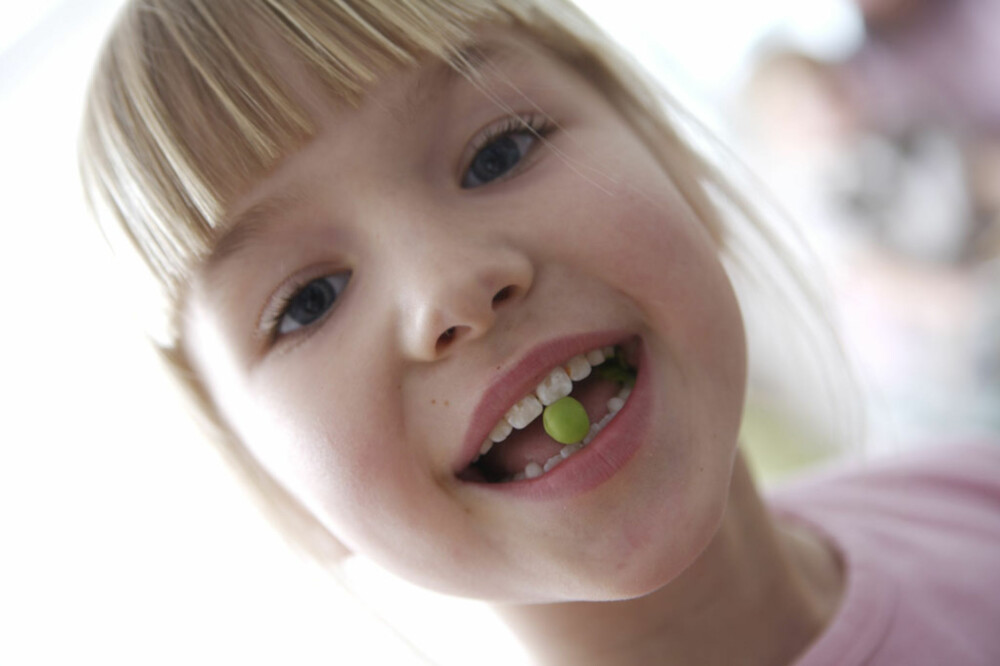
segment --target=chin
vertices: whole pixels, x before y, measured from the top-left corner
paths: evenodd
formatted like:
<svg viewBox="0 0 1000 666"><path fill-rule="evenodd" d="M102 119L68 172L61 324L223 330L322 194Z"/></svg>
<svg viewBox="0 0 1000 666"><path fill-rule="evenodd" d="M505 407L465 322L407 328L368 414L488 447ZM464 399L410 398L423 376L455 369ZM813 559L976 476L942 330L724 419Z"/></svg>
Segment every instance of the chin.
<svg viewBox="0 0 1000 666"><path fill-rule="evenodd" d="M644 520L626 524L620 520L618 532L605 531L603 536L578 552L572 562L564 560L555 568L563 575L553 575L551 567L545 581L519 598L520 603L604 602L623 601L650 595L667 588L695 565L719 532L725 510L728 493L724 490L713 497L701 497L696 501L681 502L671 493L657 511L648 512Z"/></svg>
<svg viewBox="0 0 1000 666"><path fill-rule="evenodd" d="M650 537L643 543L631 548L627 554L619 559L617 566L605 570L603 584L584 600L593 601L620 601L646 596L668 587L694 565L717 534L723 512L721 507L710 515L703 515L699 520L687 523L683 528L674 530L672 534L667 531Z"/></svg>

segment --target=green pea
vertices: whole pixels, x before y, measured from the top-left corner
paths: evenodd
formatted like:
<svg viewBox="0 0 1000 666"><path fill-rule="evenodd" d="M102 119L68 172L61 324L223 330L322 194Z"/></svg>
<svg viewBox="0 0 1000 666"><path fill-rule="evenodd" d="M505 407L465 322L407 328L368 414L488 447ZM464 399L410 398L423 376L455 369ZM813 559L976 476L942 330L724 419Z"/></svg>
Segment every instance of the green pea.
<svg viewBox="0 0 1000 666"><path fill-rule="evenodd" d="M545 407L543 414L543 425L547 434L557 441L563 444L574 444L581 441L588 434L590 426L589 418L584 408L580 402L570 396L566 396Z"/></svg>

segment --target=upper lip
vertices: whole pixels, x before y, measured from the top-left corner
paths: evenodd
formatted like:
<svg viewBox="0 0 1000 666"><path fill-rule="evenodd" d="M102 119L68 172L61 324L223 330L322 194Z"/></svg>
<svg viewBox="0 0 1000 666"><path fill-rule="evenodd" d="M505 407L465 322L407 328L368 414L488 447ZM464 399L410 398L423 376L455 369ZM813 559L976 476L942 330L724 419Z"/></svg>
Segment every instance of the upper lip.
<svg viewBox="0 0 1000 666"><path fill-rule="evenodd" d="M594 349L617 344L629 337L629 332L618 330L569 335L543 342L530 350L497 377L484 392L474 410L464 438L460 456L455 470L456 474L467 468L475 459L483 442L496 424L516 402L535 389L542 380L558 365L566 362L574 356Z"/></svg>

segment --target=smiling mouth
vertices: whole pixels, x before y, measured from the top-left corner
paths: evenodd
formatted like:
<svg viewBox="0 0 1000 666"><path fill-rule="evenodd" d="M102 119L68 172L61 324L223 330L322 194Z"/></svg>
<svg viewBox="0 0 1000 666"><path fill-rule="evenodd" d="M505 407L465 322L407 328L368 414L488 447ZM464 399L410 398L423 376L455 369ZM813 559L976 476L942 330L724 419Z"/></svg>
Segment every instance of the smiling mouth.
<svg viewBox="0 0 1000 666"><path fill-rule="evenodd" d="M628 401L636 375L638 337L613 347L602 347L575 356L552 369L536 388L512 406L496 424L481 445L479 456L457 476L460 480L481 483L509 483L541 477L584 448L611 422ZM542 414L545 408L565 396L570 396L581 403L590 421L589 431L579 442L562 444L548 434L543 424Z"/></svg>

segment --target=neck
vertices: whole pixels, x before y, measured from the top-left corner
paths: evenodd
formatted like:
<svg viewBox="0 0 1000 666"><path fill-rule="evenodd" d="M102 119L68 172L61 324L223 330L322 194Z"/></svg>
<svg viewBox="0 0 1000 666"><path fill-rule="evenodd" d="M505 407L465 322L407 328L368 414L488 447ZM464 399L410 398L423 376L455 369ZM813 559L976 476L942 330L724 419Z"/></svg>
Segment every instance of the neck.
<svg viewBox="0 0 1000 666"><path fill-rule="evenodd" d="M671 583L643 597L618 602L582 602L498 607L498 612L544 664L725 664L770 665L788 664L816 638L835 613L842 587L841 574L835 554L817 537L805 531L776 524L767 511L740 454L737 459L726 510L720 529L697 561Z"/></svg>

